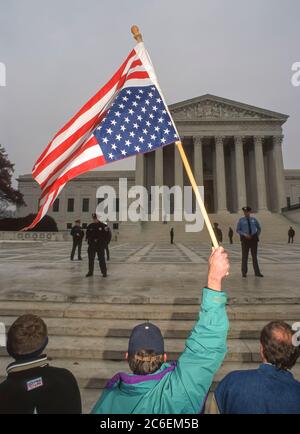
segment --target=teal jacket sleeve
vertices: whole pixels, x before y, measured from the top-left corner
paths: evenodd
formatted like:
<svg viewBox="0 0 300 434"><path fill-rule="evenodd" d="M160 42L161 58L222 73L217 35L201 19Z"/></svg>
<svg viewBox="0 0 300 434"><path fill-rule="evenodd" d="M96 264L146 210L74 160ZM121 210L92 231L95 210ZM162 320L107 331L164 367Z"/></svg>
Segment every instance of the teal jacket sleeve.
<svg viewBox="0 0 300 434"><path fill-rule="evenodd" d="M178 400L186 400L185 413L199 413L202 408L215 374L223 361L227 351L226 343L229 324L226 309L226 302L227 298L225 293L204 288L201 307L198 321L187 340L185 349L179 358L175 369L169 377L169 386L172 391L172 400L174 404Z"/></svg>

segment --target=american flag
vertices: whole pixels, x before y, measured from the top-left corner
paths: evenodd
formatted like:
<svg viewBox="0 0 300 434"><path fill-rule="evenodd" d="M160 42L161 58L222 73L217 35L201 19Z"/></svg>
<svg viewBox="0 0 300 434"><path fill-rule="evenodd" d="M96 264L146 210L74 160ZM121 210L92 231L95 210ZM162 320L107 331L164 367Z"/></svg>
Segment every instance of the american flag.
<svg viewBox="0 0 300 434"><path fill-rule="evenodd" d="M33 228L45 215L67 182L73 178L97 167L131 156L152 151L160 147L179 140L177 131L161 92L150 57L141 41L131 52L123 64L107 84L81 108L79 112L57 133L36 162L32 171L32 176L41 186L40 208L36 217L30 226L26 230Z"/></svg>

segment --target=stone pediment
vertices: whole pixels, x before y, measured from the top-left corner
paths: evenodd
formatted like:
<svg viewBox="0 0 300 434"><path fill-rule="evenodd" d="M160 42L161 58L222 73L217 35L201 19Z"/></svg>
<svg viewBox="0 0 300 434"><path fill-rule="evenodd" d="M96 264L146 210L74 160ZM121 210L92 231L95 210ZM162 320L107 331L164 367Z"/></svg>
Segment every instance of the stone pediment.
<svg viewBox="0 0 300 434"><path fill-rule="evenodd" d="M205 95L200 97L178 103L170 106L171 112L175 121L270 121L285 122L289 116L283 114L267 110L230 100L210 95Z"/></svg>

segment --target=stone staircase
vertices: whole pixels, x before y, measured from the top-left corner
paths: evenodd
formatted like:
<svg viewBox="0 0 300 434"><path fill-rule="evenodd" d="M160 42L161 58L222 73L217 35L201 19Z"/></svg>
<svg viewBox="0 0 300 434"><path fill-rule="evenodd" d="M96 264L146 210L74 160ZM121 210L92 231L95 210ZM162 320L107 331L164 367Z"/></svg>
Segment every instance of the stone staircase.
<svg viewBox="0 0 300 434"><path fill-rule="evenodd" d="M185 232L185 223L181 222L168 222L166 225L161 222L141 222L137 223L120 223L118 241L130 241L157 242L170 242L170 237L169 233L172 226L175 232L175 242L197 243L204 242L210 242L208 231L204 228L201 232ZM283 215L269 212L262 212L254 215L262 225L262 231L261 242L287 242L287 234L289 226L293 226L298 234L300 233L300 226L293 222ZM224 213L220 214L209 214L211 222L218 222L223 234L224 240L228 241L228 230L230 225L235 231L237 223L242 214L237 214ZM235 232L234 239L235 242L240 241L238 236Z"/></svg>
<svg viewBox="0 0 300 434"><path fill-rule="evenodd" d="M115 302L105 303L96 303L25 301L1 301L0 306L0 320L8 328L17 317L28 312L40 315L47 323L50 338L47 353L53 365L67 368L73 372L81 388L84 410L88 412L97 399L106 382L118 371L128 371L128 366L124 359L130 331L137 323L148 320L155 322L162 330L165 340L165 346L169 360L176 359L184 348L184 342L193 326L199 310L199 304L190 304L192 300L182 299L178 305L175 300L170 299L170 304L135 304L134 299L125 304ZM228 338L228 353L224 362L214 379L212 391L218 383L229 371L240 369L249 369L257 367L260 361L259 350L259 333L268 320L281 319L291 323L300 321L300 298L297 305L294 298L279 299L274 305L269 299L251 299L250 304L243 299L230 299L227 309L231 326ZM0 351L0 382L5 378L5 366L11 361L3 347ZM300 362L294 369L295 376L300 380Z"/></svg>

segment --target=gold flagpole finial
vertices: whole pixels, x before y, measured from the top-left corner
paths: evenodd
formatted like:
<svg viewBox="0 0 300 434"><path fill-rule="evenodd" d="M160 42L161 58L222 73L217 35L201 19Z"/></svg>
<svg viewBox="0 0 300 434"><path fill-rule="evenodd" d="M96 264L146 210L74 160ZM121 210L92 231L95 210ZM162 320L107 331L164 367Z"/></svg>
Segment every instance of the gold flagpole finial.
<svg viewBox="0 0 300 434"><path fill-rule="evenodd" d="M133 36L137 42L138 43L143 42L142 35L139 30L138 26L134 25L131 27L131 31L133 35Z"/></svg>

